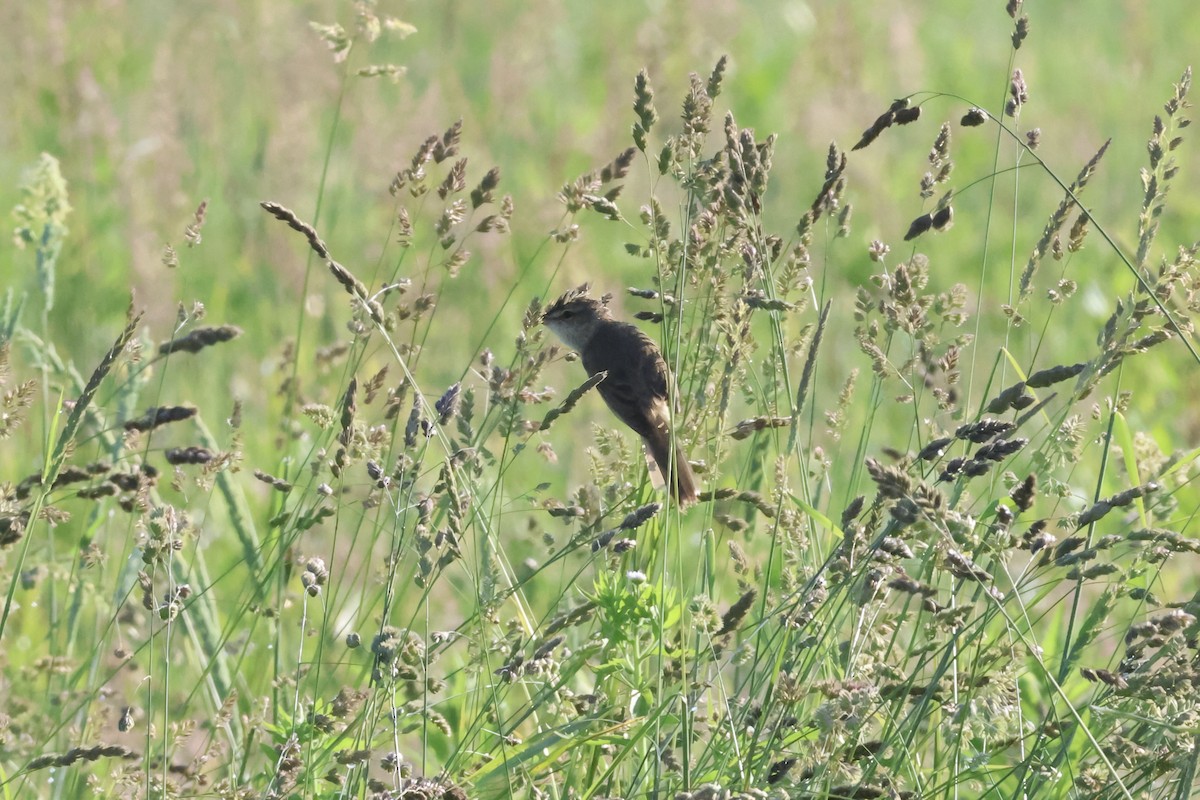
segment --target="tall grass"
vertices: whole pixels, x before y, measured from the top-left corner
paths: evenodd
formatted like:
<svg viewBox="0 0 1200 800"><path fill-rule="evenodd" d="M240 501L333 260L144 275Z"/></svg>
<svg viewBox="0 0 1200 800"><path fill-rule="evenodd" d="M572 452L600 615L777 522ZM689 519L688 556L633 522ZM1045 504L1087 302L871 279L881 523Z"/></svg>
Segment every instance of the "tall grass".
<svg viewBox="0 0 1200 800"><path fill-rule="evenodd" d="M1081 165L1044 160L1021 62L1030 26L1019 1L1011 3L1013 59L998 101L919 91L878 110L851 150L831 143L813 195L799 203L774 166L778 138L757 133L724 110L725 57L666 108L647 70L632 80L631 140L607 163L562 183L560 220L520 268L545 284L544 297L487 295L494 312L477 340L445 306L453 285L482 280L488 253L522 218L502 170L462 154L488 133L454 121L432 129L390 181L392 228L375 264L342 255L291 197L259 197L277 249L310 258L302 298L324 283L339 292L326 310L343 334L311 329L304 309L261 309L298 320L276 363L247 379L264 401L198 408L185 394L258 328L181 302L170 335L153 338L134 307L88 379L59 356L50 335L69 188L48 156L27 177L19 235L35 259L41 297L10 296L0 319L5 447L29 475L0 491L0 546L8 574L0 620L0 786L7 796L302 797L1189 797L1195 779L1197 722L1195 458L1185 426L1153 418L1161 389L1195 385L1196 243L1159 240L1187 126L1188 70L1152 118L1140 193L1126 199L1130 243L1085 203L1112 146L1099 140ZM544 301L581 271L658 337L678 383L677 437L702 483L702 502L683 512L654 483L633 437L612 422L573 356L550 342L540 323ZM905 127L925 135L895 166L918 177L871 242L857 236L853 200L884 188L854 164ZM616 230L642 278L625 292L578 244ZM357 30L318 29L336 56L387 29L410 32L361 6ZM994 166L978 175L954 169L962 142L992 148ZM203 243L204 204L163 262ZM1121 285L1096 289L1090 276L1103 264L1121 265ZM1107 321L1087 330L1077 306L1104 301ZM1051 187L1062 199L1043 208L1029 186ZM870 274L851 294L837 273ZM940 242L967 241L940 261Z"/></svg>

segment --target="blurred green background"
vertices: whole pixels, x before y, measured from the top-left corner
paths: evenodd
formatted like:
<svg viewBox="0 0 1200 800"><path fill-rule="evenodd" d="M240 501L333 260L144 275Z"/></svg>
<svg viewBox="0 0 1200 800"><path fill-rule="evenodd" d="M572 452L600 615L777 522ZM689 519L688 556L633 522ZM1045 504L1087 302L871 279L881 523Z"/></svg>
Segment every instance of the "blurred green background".
<svg viewBox="0 0 1200 800"><path fill-rule="evenodd" d="M301 309L319 324L315 347L341 335L345 297L322 273L301 297L308 252L300 241L258 209L260 199L279 201L315 223L337 258L371 282L394 214L387 184L423 139L461 118L474 179L495 164L516 205L513 237L485 237L461 279L446 284L432 343L444 345L445 375L427 375L431 387L456 378L493 319L500 319L489 347L507 350L527 299L587 278L607 290L648 283L646 264L623 254L630 229L596 221L549 286L557 256L538 249L563 216L554 194L563 184L629 146L633 77L647 67L664 121L658 139L675 129L689 70L706 75L721 53L732 62L716 114L731 107L740 125L779 134L767 224L786 233L820 187L828 142L847 147L893 98L920 91L944 91L998 111L1008 90L1011 22L1001 2L644 2L380 2L375 10L411 22L417 33L359 45L338 65L308 22L339 22L353 32L354 5L328 2L191 2L54 0L39 4L7 3L0 11L0 83L7 91L0 123L0 209L12 208L21 171L45 150L60 158L73 205L50 333L63 355L91 364L111 341L133 286L159 340L168 339L178 303L205 302L209 324L237 324L248 330L235 351L206 360L211 379L191 387L201 407L232 394L253 400L281 340L294 334ZM1029 4L1033 32L1016 57L1031 90L1020 125L1044 130L1040 155L1068 181L1108 136L1115 141L1086 198L1122 244L1132 244L1150 121L1195 53L1200 4L1188 2L1082 4L1058 0ZM836 259L813 270L834 288L861 283L871 273L865 244L878 237L896 248L909 220L923 211L915 186L926 166L921 158L943 119L957 121L968 103L935 98L918 124L890 131L870 148L852 156L848 197L856 207L854 231ZM1006 292L1009 261L1021 265L1060 193L1043 174L1021 172L1015 247L1011 172L999 178L988 285ZM977 288L989 187L984 182L958 197L956 220L968 233L922 240L936 271ZM1117 260L1099 250L1080 281L1097 327L1130 280ZM995 130L968 134L955 126L955 188L991 172ZM1177 193L1164 220L1163 241L1193 241L1198 198ZM36 293L30 254L3 245L4 284ZM198 202L210 199L202 246L188 250L181 235ZM399 81L345 77L359 68L386 62L408 69ZM647 197L643 167L625 194L628 215ZM1178 186L1197 186L1200 173L1185 146ZM168 271L160 261L167 243L180 253L180 268ZM521 274L511 307L501 303Z"/></svg>

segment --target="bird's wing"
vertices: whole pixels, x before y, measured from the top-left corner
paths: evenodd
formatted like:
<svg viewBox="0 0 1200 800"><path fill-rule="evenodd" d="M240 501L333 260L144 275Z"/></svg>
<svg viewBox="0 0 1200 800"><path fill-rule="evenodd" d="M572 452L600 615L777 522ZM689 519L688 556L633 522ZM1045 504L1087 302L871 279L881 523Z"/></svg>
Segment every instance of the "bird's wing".
<svg viewBox="0 0 1200 800"><path fill-rule="evenodd" d="M655 345L656 358L645 360L642 365L642 379L652 394L664 401L668 401L669 393L669 384L671 377L665 361ZM650 341L648 336L642 333L642 337Z"/></svg>
<svg viewBox="0 0 1200 800"><path fill-rule="evenodd" d="M663 423L661 407L665 407L669 374L661 357L637 359L641 363L632 363L628 355L631 351L638 352L646 348L657 355L658 350L652 339L630 324L611 329L610 335L619 340L606 344L593 342L582 355L585 368L590 375L607 370L608 376L596 387L602 398L619 419L643 437L654 436Z"/></svg>

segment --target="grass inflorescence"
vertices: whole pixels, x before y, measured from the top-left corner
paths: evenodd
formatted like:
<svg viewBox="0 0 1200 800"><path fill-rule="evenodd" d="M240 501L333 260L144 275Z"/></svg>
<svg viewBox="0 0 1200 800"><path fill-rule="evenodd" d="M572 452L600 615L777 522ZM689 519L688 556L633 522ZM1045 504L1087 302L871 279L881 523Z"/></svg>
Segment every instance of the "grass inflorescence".
<svg viewBox="0 0 1200 800"><path fill-rule="evenodd" d="M754 131L721 106L736 59L721 58L708 75L692 74L670 121L647 69L633 78L629 144L558 191L561 217L528 264L552 273L541 296L499 303L481 340L444 303L454 282L482 279L489 252L521 222L500 170L464 154L488 135L461 120L429 132L389 179L391 233L376 264L276 200L260 203L282 249L322 264L335 332L298 326L271 369L254 374L254 420L239 399L218 410L193 403L186 390L252 335L236 324L200 325L204 307L180 308L170 334L153 337L134 308L87 380L8 305L0 325L0 445L12 448L40 415L40 455L0 490L0 553L9 575L0 616L0 788L16 796L295 797L674 797L679 798L1188 797L1196 776L1199 603L1188 584L1200 553L1194 529L1196 450L1153 429L1154 386L1143 385L1169 351L1196 375L1197 244L1159 241L1187 125L1189 69L1152 122L1141 192L1129 203L1137 243L1127 250L1081 200L1114 145L1104 141L1081 167L1057 166L1043 153L1052 131L1026 127L1037 93L1015 65L997 105L922 91L887 104L848 150L833 142L805 195L773 168L784 139ZM612 303L621 284L580 252L598 229L617 230L640 279L621 299L660 343L673 375L674 436L701 483L700 503L685 511L656 485L634 438L607 416L575 356L550 341L540 322L561 272L585 272ZM996 269L994 256L945 266L939 242L987 239L1004 159L1056 193L1048 209L1031 200L1012 233L1005 298L968 288L965 275ZM36 251L46 326L69 205L57 162L45 155L27 181L17 237ZM921 176L867 243L855 246L854 196L876 190L854 160L900 135L924 138L903 156ZM1102 262L1128 270L1094 331L1060 324ZM341 61L355 43L407 28L360 3L355 34L333 24L313 28ZM996 171L964 176L954 148L995 133ZM1013 60L1037 39L1017 0L1009 3ZM189 249L211 242L205 200L183 230ZM863 264L871 273L849 291L829 271ZM358 75L399 75L383 65Z"/></svg>

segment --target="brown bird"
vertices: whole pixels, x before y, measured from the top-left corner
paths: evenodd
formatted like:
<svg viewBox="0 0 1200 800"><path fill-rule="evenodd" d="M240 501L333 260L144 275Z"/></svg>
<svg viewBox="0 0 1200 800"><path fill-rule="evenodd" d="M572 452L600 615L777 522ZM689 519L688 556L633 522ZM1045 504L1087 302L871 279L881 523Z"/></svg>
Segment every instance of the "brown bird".
<svg viewBox="0 0 1200 800"><path fill-rule="evenodd" d="M597 385L597 390L615 415L641 437L673 494L683 506L697 500L696 481L679 445L672 446L669 388L673 379L656 343L636 326L615 320L605 304L588 296L588 283L565 293L546 309L542 322L568 346L578 352L589 376L606 371L608 376Z"/></svg>

